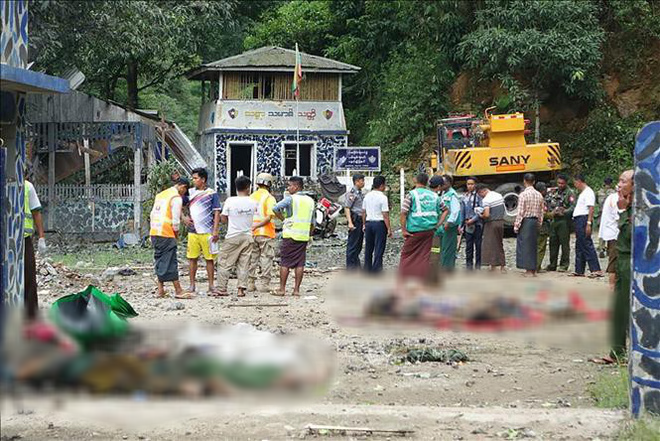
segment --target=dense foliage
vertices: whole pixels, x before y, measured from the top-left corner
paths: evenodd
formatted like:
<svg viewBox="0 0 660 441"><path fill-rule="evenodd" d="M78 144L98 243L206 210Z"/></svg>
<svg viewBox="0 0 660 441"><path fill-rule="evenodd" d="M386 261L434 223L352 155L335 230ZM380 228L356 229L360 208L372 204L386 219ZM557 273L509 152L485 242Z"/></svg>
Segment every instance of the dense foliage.
<svg viewBox="0 0 660 441"><path fill-rule="evenodd" d="M95 89L105 98L113 99L120 81L125 82L126 92L126 104L133 109L138 107L139 93L153 86L180 75L188 69L199 64L210 33L220 26L230 28L234 24L230 14L236 3L230 0L184 2L168 0L145 1L140 0L87 1L54 0L33 2L30 6L31 26L30 43L32 56L49 71L60 71L75 66L87 76L87 87Z"/></svg>
<svg viewBox="0 0 660 441"><path fill-rule="evenodd" d="M561 141L565 159L597 179L631 164L633 137L644 121L660 118L660 4L652 0L450 0L434 1L380 0L200 1L118 1L39 1L32 4L31 44L40 68L56 73L74 64L87 75L86 91L129 104L158 109L194 137L199 101L199 85L180 78L181 73L199 63L212 61L266 44L292 48L297 42L303 51L358 65L362 70L344 81L343 98L352 145L377 144L383 147L386 166L405 164L413 166L426 158L433 147L435 121L451 112L480 112L486 107L497 104L500 111L522 110L532 119L539 110L542 137Z"/></svg>

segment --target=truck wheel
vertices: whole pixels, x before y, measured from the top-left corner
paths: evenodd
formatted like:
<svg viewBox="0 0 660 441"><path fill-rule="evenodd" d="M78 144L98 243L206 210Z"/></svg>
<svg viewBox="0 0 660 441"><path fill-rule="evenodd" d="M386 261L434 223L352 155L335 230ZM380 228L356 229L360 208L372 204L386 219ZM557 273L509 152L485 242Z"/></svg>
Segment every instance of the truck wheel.
<svg viewBox="0 0 660 441"><path fill-rule="evenodd" d="M497 187L495 191L501 194L504 199L505 208L504 223L506 227L513 227L518 210L518 194L523 190L523 186L518 183L506 183Z"/></svg>

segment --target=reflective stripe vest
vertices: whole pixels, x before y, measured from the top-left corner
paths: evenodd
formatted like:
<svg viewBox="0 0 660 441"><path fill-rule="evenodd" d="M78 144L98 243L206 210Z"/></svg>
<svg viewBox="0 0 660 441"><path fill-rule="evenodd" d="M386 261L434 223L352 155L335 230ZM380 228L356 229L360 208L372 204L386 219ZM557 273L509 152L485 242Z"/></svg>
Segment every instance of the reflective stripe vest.
<svg viewBox="0 0 660 441"><path fill-rule="evenodd" d="M460 199L454 188L451 188L443 194L441 198L444 206L450 210L450 215L449 213L445 220L448 221L451 215L451 203L453 198L455 198L458 206L458 215L456 219L453 223L453 225L462 225L462 210L460 209L461 205Z"/></svg>
<svg viewBox="0 0 660 441"><path fill-rule="evenodd" d="M295 194L291 196L292 198L292 215L286 219L283 224L283 230L282 237L292 239L296 241L306 242L309 241L311 224L313 220L314 208L314 201L311 197L302 195Z"/></svg>
<svg viewBox="0 0 660 441"><path fill-rule="evenodd" d="M436 193L424 188L417 188L408 193L411 197L411 204L406 221L406 227L407 231L412 233L433 230L436 226L439 220L438 202L439 197Z"/></svg>
<svg viewBox="0 0 660 441"><path fill-rule="evenodd" d="M34 232L34 222L32 213L29 206L29 195L28 186L24 184L24 237L30 237Z"/></svg>
<svg viewBox="0 0 660 441"><path fill-rule="evenodd" d="M150 232L150 236L156 236L174 238L176 237L172 225L172 200L176 197L180 197L176 187L171 187L158 194L154 201L154 205L151 212L150 219L150 223L151 227Z"/></svg>
<svg viewBox="0 0 660 441"><path fill-rule="evenodd" d="M267 190L260 188L249 197L257 203L257 211L253 217L253 225L256 225L264 221L268 217L268 202L272 197L274 203L274 198ZM254 230L253 236L263 236L275 239L276 235L274 222L271 221L264 226ZM271 206L275 204L272 202Z"/></svg>

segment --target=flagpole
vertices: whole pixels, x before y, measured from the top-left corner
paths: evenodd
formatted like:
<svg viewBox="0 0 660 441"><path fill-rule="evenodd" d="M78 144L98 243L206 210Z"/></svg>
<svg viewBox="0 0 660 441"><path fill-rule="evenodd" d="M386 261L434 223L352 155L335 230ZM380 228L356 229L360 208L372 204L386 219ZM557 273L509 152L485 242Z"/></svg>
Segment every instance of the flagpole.
<svg viewBox="0 0 660 441"><path fill-rule="evenodd" d="M295 97L296 99L296 118L297 126L296 130L297 148L297 162L299 162L300 156L299 144L300 138L300 133L299 126L300 124L299 107L300 85L297 79L297 92ZM295 73L296 79L299 73L298 70L299 50L297 42L296 47Z"/></svg>

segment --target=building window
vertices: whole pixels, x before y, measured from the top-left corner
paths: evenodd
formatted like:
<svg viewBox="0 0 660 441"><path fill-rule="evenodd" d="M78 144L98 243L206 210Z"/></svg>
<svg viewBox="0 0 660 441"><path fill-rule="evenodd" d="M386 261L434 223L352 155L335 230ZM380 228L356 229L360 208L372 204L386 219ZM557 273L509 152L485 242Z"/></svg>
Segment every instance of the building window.
<svg viewBox="0 0 660 441"><path fill-rule="evenodd" d="M223 99L254 100L273 100L277 101L294 99L291 89L293 75L289 73L240 72L224 72L223 77ZM300 101L339 101L339 75L333 74L310 73L306 72L300 87Z"/></svg>
<svg viewBox="0 0 660 441"><path fill-rule="evenodd" d="M296 176L309 177L313 176L313 159L313 144L309 143L304 143L298 144L293 143L284 145L284 176Z"/></svg>

